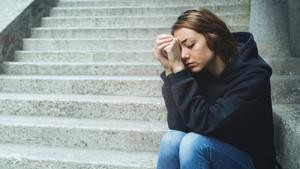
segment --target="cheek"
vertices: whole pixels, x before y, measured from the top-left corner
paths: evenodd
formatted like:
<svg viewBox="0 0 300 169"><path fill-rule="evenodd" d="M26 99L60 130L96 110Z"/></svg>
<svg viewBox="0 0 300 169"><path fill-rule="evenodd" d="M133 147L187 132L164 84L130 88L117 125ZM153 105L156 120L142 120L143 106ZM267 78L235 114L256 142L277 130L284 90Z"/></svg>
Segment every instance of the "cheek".
<svg viewBox="0 0 300 169"><path fill-rule="evenodd" d="M200 64L204 64L206 65L212 58L213 53L211 52L213 51L209 50L209 48L198 48L200 49L195 49L194 54L194 59L198 61L196 62L202 63Z"/></svg>

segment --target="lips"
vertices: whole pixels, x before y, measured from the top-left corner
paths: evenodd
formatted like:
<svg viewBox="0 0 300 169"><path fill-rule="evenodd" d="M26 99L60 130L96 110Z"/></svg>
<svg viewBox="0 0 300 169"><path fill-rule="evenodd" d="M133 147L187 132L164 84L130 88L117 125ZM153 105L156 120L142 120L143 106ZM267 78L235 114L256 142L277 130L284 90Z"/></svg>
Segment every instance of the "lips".
<svg viewBox="0 0 300 169"><path fill-rule="evenodd" d="M188 66L186 67L192 68L193 67L195 63L192 62L190 63L185 64Z"/></svg>

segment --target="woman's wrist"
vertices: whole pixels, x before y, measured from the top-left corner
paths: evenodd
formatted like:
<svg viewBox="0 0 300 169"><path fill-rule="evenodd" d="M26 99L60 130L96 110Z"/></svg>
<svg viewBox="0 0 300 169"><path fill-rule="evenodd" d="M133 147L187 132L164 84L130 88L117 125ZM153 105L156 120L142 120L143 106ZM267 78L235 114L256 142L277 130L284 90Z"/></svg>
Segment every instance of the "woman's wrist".
<svg viewBox="0 0 300 169"><path fill-rule="evenodd" d="M174 64L173 67L172 65L173 73L176 73L180 71L185 69L185 67L183 63L178 63L180 64Z"/></svg>
<svg viewBox="0 0 300 169"><path fill-rule="evenodd" d="M173 73L174 72L170 69L165 69L165 75L167 76Z"/></svg>

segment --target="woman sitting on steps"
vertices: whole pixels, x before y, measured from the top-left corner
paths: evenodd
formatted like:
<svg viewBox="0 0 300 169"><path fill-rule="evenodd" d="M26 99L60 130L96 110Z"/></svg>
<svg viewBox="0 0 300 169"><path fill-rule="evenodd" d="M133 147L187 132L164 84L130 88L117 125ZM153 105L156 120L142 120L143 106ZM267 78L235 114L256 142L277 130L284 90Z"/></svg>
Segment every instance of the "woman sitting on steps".
<svg viewBox="0 0 300 169"><path fill-rule="evenodd" d="M156 59L162 64L164 71L161 75L163 82L162 93L168 113L167 117L168 125L171 130L166 133L161 140L157 164L157 169L274 169L281 166L277 163L273 139L273 124L271 94L270 78L272 74L272 69L258 54L256 44L251 33L243 32L231 33L224 22L211 12L205 9L197 10L192 9L185 12L180 16L172 27L171 35L163 34L158 36L155 43L154 52Z"/></svg>

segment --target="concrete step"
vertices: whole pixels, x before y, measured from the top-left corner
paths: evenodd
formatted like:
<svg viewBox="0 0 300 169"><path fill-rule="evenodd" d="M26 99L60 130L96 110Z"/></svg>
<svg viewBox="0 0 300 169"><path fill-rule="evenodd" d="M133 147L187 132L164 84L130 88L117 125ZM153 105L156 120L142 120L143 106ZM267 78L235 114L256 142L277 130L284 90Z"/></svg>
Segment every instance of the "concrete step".
<svg viewBox="0 0 300 169"><path fill-rule="evenodd" d="M150 26L151 27L155 26L164 27L171 27L175 22L178 16L179 15L158 15L154 16L120 16L86 17L43 17L41 21L41 26L44 27L146 27ZM232 14L220 14L219 17L224 20L227 24L232 26L235 25L249 25L249 13L234 13Z"/></svg>
<svg viewBox="0 0 300 169"><path fill-rule="evenodd" d="M124 16L145 15L149 16L162 15L178 15L187 10L196 8L195 5L187 6L180 5L176 6L173 5L169 6L158 6L136 7L130 7L126 6L114 7L53 7L50 13L50 16L60 17L79 16ZM201 5L196 7L201 8L205 8L210 10L215 13L229 13L227 12L233 13L250 12L250 4L225 4L223 5Z"/></svg>
<svg viewBox="0 0 300 169"><path fill-rule="evenodd" d="M91 51L104 50L114 50L118 51L131 50L142 51L149 50L153 49L155 39L153 38L119 38L115 38L87 39L34 39L30 38L32 39L23 39L23 50L32 50L43 51L56 50L60 51L73 50L87 50Z"/></svg>
<svg viewBox="0 0 300 169"><path fill-rule="evenodd" d="M54 28L49 27L43 28L45 27L40 27L38 28L33 28L31 32L31 38L53 38L57 39L68 38L66 39L74 38L78 39L95 38L146 38L153 38L157 36L159 34L165 33L169 33L171 28L167 27L142 27L138 28L130 27L119 28L121 27L103 28L97 28L93 27L87 28L82 28L70 27L66 28L52 27ZM238 27L238 26L234 28L236 29L240 29L244 27ZM246 26L243 28L247 28Z"/></svg>
<svg viewBox="0 0 300 169"><path fill-rule="evenodd" d="M9 93L24 93L47 94L84 94L107 95L113 95L136 96L161 96L161 90L162 82L159 76L115 76L85 75L8 75L2 74L0 77L0 92Z"/></svg>
<svg viewBox="0 0 300 169"><path fill-rule="evenodd" d="M154 60L149 62L98 62L75 63L63 62L2 62L1 64L2 72L6 74L34 74L57 75L142 75L159 75L163 69L159 62ZM300 75L300 69L298 69L298 65L300 65L300 59L294 58L290 58L288 59L272 59L266 60L271 66L273 71L273 75Z"/></svg>
<svg viewBox="0 0 300 169"><path fill-rule="evenodd" d="M23 93L48 94L85 94L108 95L138 96L161 96L161 90L162 82L158 75L156 76L102 76L98 75L94 76L90 75L89 76L85 75L46 75L0 75L0 92L11 93ZM272 90L272 100L274 104L294 103L299 105L300 101L300 76L298 75L289 76L288 74L283 76L271 76Z"/></svg>
<svg viewBox="0 0 300 169"><path fill-rule="evenodd" d="M57 6L64 7L78 7L76 6L85 7L100 7L129 6L161 6L180 5L187 6L185 5L197 6L213 4L250 4L250 0L221 0L223 1L215 0L184 0L186 1L178 0L143 0L142 2L139 0L126 0L128 1L122 0L83 0L69 1L61 0L58 4Z"/></svg>
<svg viewBox="0 0 300 169"><path fill-rule="evenodd" d="M96 63L66 63L68 62L62 63L46 63L42 62L38 63L22 62L2 62L0 66L3 70L3 74L38 74L43 75L41 74L50 75L138 75L142 76L151 75L159 75L163 70L162 66L158 62L148 63L117 63L119 62L111 63L104 63L100 62Z"/></svg>
<svg viewBox="0 0 300 169"><path fill-rule="evenodd" d="M106 119L115 119L138 120L149 121L153 120L166 122L166 111L164 102L162 97L144 97L122 96L89 95L48 95L38 94L16 93L0 93L0 114L5 115L37 116L65 117L78 118L86 118L95 119L99 118Z"/></svg>
<svg viewBox="0 0 300 169"><path fill-rule="evenodd" d="M300 64L300 58L287 57L285 58L264 58L265 61L272 67L273 73L273 74L278 75L300 75L300 69L298 68Z"/></svg>
<svg viewBox="0 0 300 169"><path fill-rule="evenodd" d="M30 51L15 51L15 60L22 62L66 62L70 63L79 62L83 63L98 62L106 63L116 62L123 63L134 62L149 63L153 62L158 63L154 57L153 51L145 51L141 52L131 51L123 51L119 52L115 51L105 51L101 52L101 51L98 52L86 51ZM263 58L269 64L270 64L273 70L273 74L278 75L299 75L300 73L298 67L300 60L299 58L294 58L290 57L288 58Z"/></svg>
<svg viewBox="0 0 300 169"><path fill-rule="evenodd" d="M140 51L149 50L153 49L155 39L153 38L116 38L112 39L112 38L90 39L34 39L30 38L32 39L23 39L23 50L35 50L40 51L59 50L57 51L64 50L62 51L69 50L93 50L91 51L98 50L113 50L117 51L132 50Z"/></svg>
<svg viewBox="0 0 300 169"><path fill-rule="evenodd" d="M78 148L56 147L52 146L30 145L4 144L0 144L0 168L5 169L67 169L65 168L72 169L155 169L155 165L157 156L156 153L148 152L131 152L112 150L102 150L86 149Z"/></svg>
<svg viewBox="0 0 300 169"><path fill-rule="evenodd" d="M126 50L122 51L112 51L114 50L108 51L109 50L103 51L86 51L79 50L75 51L15 51L15 60L22 62L70 62L68 63L80 62L84 63L91 62L104 62L102 63L111 62L117 62L121 63L134 62L139 62L143 63L156 62L154 55L152 50L138 51L134 50L130 51Z"/></svg>
<svg viewBox="0 0 300 169"><path fill-rule="evenodd" d="M299 168L300 164L299 156L300 152L300 104L286 104L282 105L273 105L274 113L273 115L275 132L275 138L277 153L279 156L279 160L283 167L288 168L292 168L294 169Z"/></svg>
<svg viewBox="0 0 300 169"><path fill-rule="evenodd" d="M300 76L298 75L285 75L283 76L271 76L271 85L272 103L275 104L299 104L300 102Z"/></svg>
<svg viewBox="0 0 300 169"><path fill-rule="evenodd" d="M170 33L170 28L168 27L141 27L133 28L135 27L128 28L124 27L124 28L117 27L119 28L97 28L93 27L87 28L81 27L83 28L70 27L66 28L52 27L41 27L39 28L33 28L31 32L31 38L42 38L46 39L50 38L59 39L65 38L67 39L74 38L78 39L95 38L121 38L119 37L126 38L151 38L155 37L159 34L166 33ZM234 26L230 26L231 31L235 32L238 31L247 31L249 26L245 25L236 25Z"/></svg>
<svg viewBox="0 0 300 169"><path fill-rule="evenodd" d="M46 145L68 147L78 147L96 149L113 149L125 151L158 151L160 139L167 130L167 124L164 122L153 121L149 122L127 120L105 119L83 119L48 117L22 116L8 116L0 115L0 130L2 134L0 138L0 142L4 143L23 144L29 144Z"/></svg>

